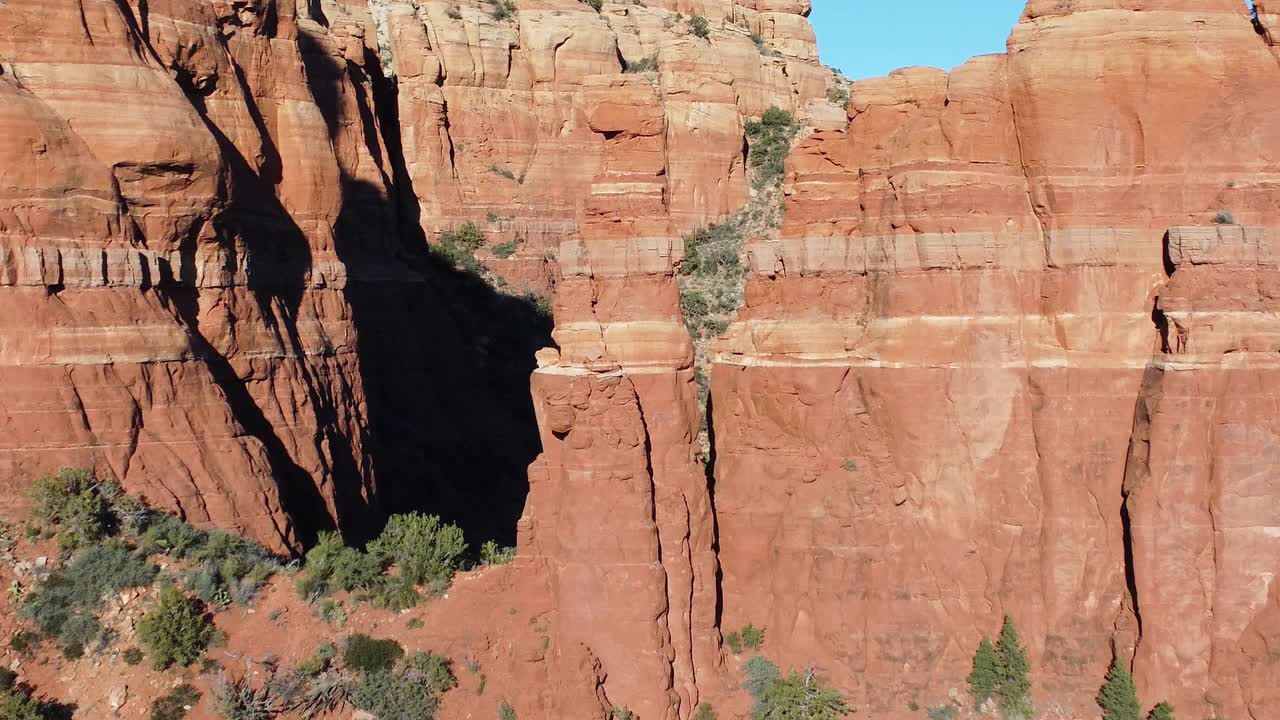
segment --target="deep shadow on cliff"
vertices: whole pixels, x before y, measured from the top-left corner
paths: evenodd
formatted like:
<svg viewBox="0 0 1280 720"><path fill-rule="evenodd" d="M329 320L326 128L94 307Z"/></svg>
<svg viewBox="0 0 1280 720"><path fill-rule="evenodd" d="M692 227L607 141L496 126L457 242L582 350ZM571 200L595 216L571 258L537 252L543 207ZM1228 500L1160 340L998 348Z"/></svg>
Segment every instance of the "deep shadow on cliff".
<svg viewBox="0 0 1280 720"><path fill-rule="evenodd" d="M193 85L190 77L178 71L175 77L222 151L230 176L228 204L215 231L225 246L244 250L249 287L260 317L289 344L287 349L296 360L316 417L318 440L332 448L335 503L339 517L331 517L317 481L298 465L249 390L250 377L245 377L200 329L200 294L193 262L184 263L177 276L159 285L160 293L187 330L193 346L222 392L237 423L264 446L273 476L280 485L280 500L296 541L306 545L314 541L319 532L333 529L348 516L360 523L365 516L360 465L350 444L337 427L337 409L308 363L296 322L312 254L305 236L271 188L280 181L281 159L243 76L235 76L263 143L264 163L255 171L229 138L208 118L203 91ZM194 258L196 238L188 238L182 249L182 256ZM145 28L133 28L142 38L150 40ZM131 25L132 15L121 13ZM234 249L230 266L236 267Z"/></svg>
<svg viewBox="0 0 1280 720"><path fill-rule="evenodd" d="M363 442L376 478L373 522L343 527L348 539L357 542L368 537L389 514L416 511L437 514L460 525L473 548L490 539L511 546L528 491L527 468L541 450L529 386L536 350L551 345L551 321L530 299L499 293L475 275L457 271L431 253L418 221L417 204L400 151L395 82L364 71L380 67L376 57L366 56L364 67L327 55L305 31L298 36L309 83L332 134L339 133L342 79L348 78L361 96L372 87L374 97L357 97L360 125L370 154L379 162L392 195L363 179L343 176L343 208L335 230L335 250L349 272L346 293L358 339L361 374L367 396L368 435Z"/></svg>

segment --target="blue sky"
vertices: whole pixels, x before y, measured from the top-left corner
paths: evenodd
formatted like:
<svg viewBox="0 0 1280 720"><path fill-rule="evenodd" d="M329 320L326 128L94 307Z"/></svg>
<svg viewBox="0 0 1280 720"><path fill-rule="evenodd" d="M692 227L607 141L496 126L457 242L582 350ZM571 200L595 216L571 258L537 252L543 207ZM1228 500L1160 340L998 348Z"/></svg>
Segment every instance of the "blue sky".
<svg viewBox="0 0 1280 720"><path fill-rule="evenodd" d="M813 0L810 20L816 29L822 62L839 69L853 79L881 76L897 68L916 65L934 66L949 70L974 55L1004 51L1007 37L1026 4L1026 0Z"/></svg>

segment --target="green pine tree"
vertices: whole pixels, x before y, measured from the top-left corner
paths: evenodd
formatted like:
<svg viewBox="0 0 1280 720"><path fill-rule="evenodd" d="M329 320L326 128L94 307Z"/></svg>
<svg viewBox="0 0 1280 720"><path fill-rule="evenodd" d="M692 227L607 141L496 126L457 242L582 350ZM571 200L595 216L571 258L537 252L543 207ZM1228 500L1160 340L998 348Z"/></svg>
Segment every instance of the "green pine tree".
<svg viewBox="0 0 1280 720"><path fill-rule="evenodd" d="M1026 651L1022 644L1012 617L1007 616L996 646L998 675L997 692L1000 702L1000 709L1005 720L1030 720L1033 715L1031 696L1030 666Z"/></svg>
<svg viewBox="0 0 1280 720"><path fill-rule="evenodd" d="M1161 702L1153 708L1148 716L1148 720L1176 720L1173 706L1167 702Z"/></svg>
<svg viewBox="0 0 1280 720"><path fill-rule="evenodd" d="M999 678L998 660L995 649L988 637L984 635L973 660L973 669L967 679L971 695L975 703L975 707L979 707L995 694Z"/></svg>
<svg viewBox="0 0 1280 720"><path fill-rule="evenodd" d="M1097 701L1103 711L1103 720L1140 720L1141 708L1132 676L1126 666L1117 658L1113 664L1098 697Z"/></svg>

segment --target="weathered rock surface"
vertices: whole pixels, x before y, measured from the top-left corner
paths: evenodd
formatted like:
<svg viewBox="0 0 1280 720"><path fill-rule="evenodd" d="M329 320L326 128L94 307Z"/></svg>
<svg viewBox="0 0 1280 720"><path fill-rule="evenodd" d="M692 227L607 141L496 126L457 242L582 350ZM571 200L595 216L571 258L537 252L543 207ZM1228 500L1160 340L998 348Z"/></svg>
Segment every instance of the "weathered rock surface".
<svg viewBox="0 0 1280 720"><path fill-rule="evenodd" d="M1277 711L1268 683L1276 670L1263 648L1276 620L1270 578L1277 566L1271 481L1277 470L1271 370L1274 360L1272 241L1280 225L1280 137L1273 123L1280 70L1238 2L1033 0L1010 37L1008 54L976 58L950 73L915 68L854 84L848 131L818 132L793 152L782 241L752 244L746 308L721 344L713 379L716 492L726 629L750 622L769 626L769 646L785 664L814 665L880 717L907 717L906 705L936 706L963 685L977 641L1012 613L1031 643L1040 708L1087 718L1113 651L1133 662L1144 699L1170 698L1181 714L1264 717ZM1216 212L1231 211L1234 224L1212 225Z"/></svg>
<svg viewBox="0 0 1280 720"><path fill-rule="evenodd" d="M354 510L363 497L362 409L353 332L341 288L348 278L335 256L332 230L342 205L339 161L324 112L311 95L300 46L308 25L288 8L259 3L236 14L227 7L190 3L84 3L10 2L0 16L0 92L5 93L2 193L4 332L0 411L6 430L0 466L7 483L64 464L99 465L162 506L179 508L193 519L242 530L280 549L297 541L299 516L330 516ZM315 48L320 62L342 61L339 46ZM21 501L21 488L12 485L5 502ZM369 155L362 140L346 149Z"/></svg>
<svg viewBox="0 0 1280 720"><path fill-rule="evenodd" d="M564 239L586 232L583 221L602 194L628 204L661 192L661 207L652 208L681 232L727 215L745 203L748 191L743 163L743 121L774 105L828 123L836 109L825 99L833 74L818 64L807 0L764 2L746 0L670 0L642 4L608 1L600 13L578 0L527 0L512 19L494 20L488 1L383 0L380 25L391 71L398 79L405 165L416 192L422 229L432 235L470 220L482 223L493 241L519 239L516 255L489 262L517 285L545 291L556 270L549 261ZM663 133L637 143L656 153L650 163L627 170L648 176L648 186L604 180L619 167L609 116L626 119L636 102L651 123L662 122ZM713 28L709 39L696 38L675 12L707 16ZM647 60L653 70L623 74L624 69L643 67ZM646 242L652 235L626 236L630 242ZM752 32L762 36L763 50L752 43Z"/></svg>
<svg viewBox="0 0 1280 720"><path fill-rule="evenodd" d="M395 134L380 131L378 63L367 47L365 15L294 2L87 2L54 5L23 0L0 10L0 123L0 303L0 468L9 512L22 502L24 482L61 464L94 465L161 507L177 509L192 520L240 530L282 551L335 523L357 535L377 517L368 506L425 502L496 535L509 535L522 505L525 466L537 451L526 387L533 353L509 369L488 357L485 343L520 344L490 319L506 312L503 299L486 290L483 307L450 308L437 293L461 293L453 279L427 282L422 245L406 247L397 210ZM375 465L402 479L379 488ZM521 336L533 336L528 320L514 315ZM469 494L477 488L491 497L483 508ZM460 484L460 466L482 477Z"/></svg>
<svg viewBox="0 0 1280 720"><path fill-rule="evenodd" d="M806 0L679 0L607 3L600 14L576 0L522 0L513 19L496 20L490 2L219 0L86 1L62 6L19 0L0 10L0 304L0 465L9 517L20 514L26 482L61 465L89 465L193 521L239 530L279 550L297 549L318 530L337 525L357 536L385 510L424 507L462 521L473 542L510 534L525 501L524 473L540 442L547 450L532 469L518 565L504 584L555 618L537 657L513 659L514 704L538 716L583 717L616 703L649 718L687 718L700 700L735 690L721 675L714 523L706 477L695 440L701 420L673 269L682 252L680 232L733 212L749 197L742 149L744 120L778 104L815 125L840 126L844 114L825 98L834 75L818 64ZM533 405L528 396L533 344L549 342L524 300L436 266L422 242L469 219L482 225L490 246L519 238L513 258L482 252L485 263L518 289L546 290L557 279L557 356L535 375ZM676 12L710 19L711 38L696 38ZM654 70L622 72L648 59ZM505 602L477 592L474 603Z"/></svg>
<svg viewBox="0 0 1280 720"><path fill-rule="evenodd" d="M91 465L195 521L239 530L283 551L334 525L358 534L384 510L425 507L462 521L474 541L520 533L517 564L467 579L440 608L433 637L458 657L481 654L523 717L593 717L613 704L659 720L686 719L708 699L727 717L745 709L735 662L722 653L720 633L750 623L768 627L765 652L785 667L813 667L865 713L892 720L959 698L977 640L1013 614L1031 647L1040 708L1069 717L1095 717L1094 697L1113 652L1130 661L1147 704L1166 697L1189 717L1280 716L1277 469L1280 176L1277 15L1260 3L1254 21L1236 0L1031 0L1003 55L980 56L948 73L917 67L855 84L847 114L826 100L832 74L818 64L806 0L606 0L600 13L577 0L520 0L514 18L498 20L482 0L185 0L45 2L0 1L0 466L7 517L19 513L26 481L61 464ZM674 278L685 230L725 217L749 200L743 123L776 104L812 129L789 159L782 237L748 242L746 307L718 345L711 391L714 483L702 466L693 355ZM486 231L482 260L516 290L555 291L553 334L518 295L439 268L425 245L469 220ZM445 716L491 715L491 703L471 698L446 702ZM711 39L696 39L674 13L708 17Z"/></svg>

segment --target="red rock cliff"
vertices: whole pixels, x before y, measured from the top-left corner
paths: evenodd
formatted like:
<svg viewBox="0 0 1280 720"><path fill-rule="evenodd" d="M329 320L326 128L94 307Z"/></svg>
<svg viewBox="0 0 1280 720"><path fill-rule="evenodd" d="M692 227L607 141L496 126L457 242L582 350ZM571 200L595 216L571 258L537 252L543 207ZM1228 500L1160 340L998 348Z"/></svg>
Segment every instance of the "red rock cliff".
<svg viewBox="0 0 1280 720"><path fill-rule="evenodd" d="M94 465L158 504L288 549L335 524L357 533L389 508L432 507L486 537L519 532L519 560L461 595L501 621L507 592L538 608L547 639L503 670L526 683L516 705L536 717L593 717L612 704L675 720L709 699L727 715L743 705L736 663L721 652L720 628L767 625L766 652L784 666L813 667L876 718L899 718L961 696L974 647L1012 613L1031 645L1040 709L1085 718L1113 653L1133 663L1144 699L1168 698L1192 718L1279 715L1276 477L1276 381L1280 138L1274 14L1260 5L1254 23L1235 0L1031 0L1004 54L977 58L949 73L915 68L855 84L847 117L825 98L833 76L818 64L806 0L606 0L601 13L576 0L519 0L516 16L498 20L481 0L142 0L7 1L0 17L0 470L12 515L29 478L62 464ZM717 345L711 392L714 483L700 459L694 357L674 278L685 230L723 218L753 198L743 154L745 121L776 104L812 130L789 159L782 234L750 239L745 308ZM516 293L439 269L424 249L467 220L489 237L481 259L511 288L555 293L553 334ZM674 13L708 17L712 36L697 39ZM461 646L483 633L455 627ZM555 342L533 366L533 344Z"/></svg>
<svg viewBox="0 0 1280 720"><path fill-rule="evenodd" d="M0 150L0 293L4 304L0 367L0 471L7 484L63 464L97 465L161 505L180 509L194 520L236 528L279 548L297 542L298 523L358 512L373 482L361 431L365 418L350 307L342 295L349 276L338 256L334 228L344 208L343 177L349 174L385 194L378 139L357 122L356 94L369 91L329 68L343 65L351 39L332 36L285 4L160 2L129 4L90 0L75 3L9 2L0 13L0 122L6 128ZM311 89L318 72L335 85L323 107ZM11 484L8 503L23 495Z"/></svg>
<svg viewBox="0 0 1280 720"><path fill-rule="evenodd" d="M1192 717L1272 717L1274 663L1264 650L1276 617L1270 579L1280 558L1275 507L1275 261L1269 242L1280 225L1276 84L1280 69L1239 3L1165 0L1032 0L1010 38L1008 54L976 58L950 73L916 68L854 84L847 131L817 132L792 154L783 238L753 245L746 308L721 343L713 378L716 492L726 627L765 623L785 663L814 664L880 717L905 717L908 702L932 707L961 690L977 641L1012 613L1031 642L1040 709L1086 718L1113 652L1133 663L1144 699L1167 698Z"/></svg>

